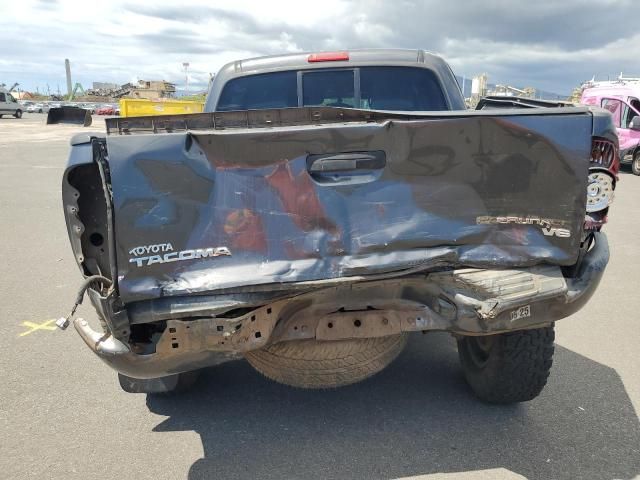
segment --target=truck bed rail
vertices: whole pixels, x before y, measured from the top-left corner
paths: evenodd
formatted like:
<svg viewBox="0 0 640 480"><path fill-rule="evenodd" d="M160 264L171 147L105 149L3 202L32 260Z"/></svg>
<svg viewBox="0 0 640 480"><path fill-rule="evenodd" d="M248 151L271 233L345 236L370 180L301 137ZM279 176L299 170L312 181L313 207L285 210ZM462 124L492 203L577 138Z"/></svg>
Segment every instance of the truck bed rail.
<svg viewBox="0 0 640 480"><path fill-rule="evenodd" d="M456 118L476 116L496 116L495 111L481 111L467 110L463 111L399 112L356 109L335 107L299 107L295 108L232 111L205 113L119 118L118 117L106 119L107 135L124 135L158 133L169 133L192 130L219 130L233 128L261 128L338 123L363 122L381 122L389 120L420 120L438 118ZM544 115L565 114L583 114L590 110L586 107L574 108L547 108ZM524 115L539 114L539 110L515 108L500 110L500 116L511 115Z"/></svg>

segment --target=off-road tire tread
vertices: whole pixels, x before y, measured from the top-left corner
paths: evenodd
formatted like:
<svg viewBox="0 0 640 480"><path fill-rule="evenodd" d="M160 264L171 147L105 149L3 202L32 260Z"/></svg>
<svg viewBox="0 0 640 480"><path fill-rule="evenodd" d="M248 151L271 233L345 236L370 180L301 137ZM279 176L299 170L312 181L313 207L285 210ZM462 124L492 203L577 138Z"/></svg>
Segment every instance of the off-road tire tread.
<svg viewBox="0 0 640 480"><path fill-rule="evenodd" d="M474 392L479 398L489 403L508 404L528 401L537 397L545 386L551 369L554 350L554 341L555 335L553 326L507 333L498 335L487 364L479 369L467 357L466 349L463 344L466 340L464 337L458 340L458 348L460 359L466 379Z"/></svg>
<svg viewBox="0 0 640 480"><path fill-rule="evenodd" d="M319 389L339 387L359 382L381 371L399 355L406 343L406 334L385 337L331 341L306 340L281 342L244 354L249 363L264 376L274 381L295 387L309 389Z"/></svg>

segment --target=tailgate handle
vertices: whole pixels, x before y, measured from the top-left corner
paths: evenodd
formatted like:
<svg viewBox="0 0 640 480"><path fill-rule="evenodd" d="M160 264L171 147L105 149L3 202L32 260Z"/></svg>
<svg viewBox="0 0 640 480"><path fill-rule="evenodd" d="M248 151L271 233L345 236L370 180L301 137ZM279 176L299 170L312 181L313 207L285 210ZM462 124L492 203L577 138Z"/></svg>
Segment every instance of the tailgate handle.
<svg viewBox="0 0 640 480"><path fill-rule="evenodd" d="M307 158L307 168L310 173L317 173L354 172L352 171L363 170L370 171L383 169L386 164L386 155L384 151L370 151L366 152L357 152L330 154L310 155Z"/></svg>

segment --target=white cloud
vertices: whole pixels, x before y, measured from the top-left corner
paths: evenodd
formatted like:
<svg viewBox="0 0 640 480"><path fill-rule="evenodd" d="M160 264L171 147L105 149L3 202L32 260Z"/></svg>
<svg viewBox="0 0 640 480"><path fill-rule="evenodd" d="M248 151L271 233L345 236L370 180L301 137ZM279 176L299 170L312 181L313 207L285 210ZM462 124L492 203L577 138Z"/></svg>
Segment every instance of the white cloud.
<svg viewBox="0 0 640 480"><path fill-rule="evenodd" d="M640 74L640 57L633 54L640 43L637 27L637 8L631 0L590 1L586 0L538 0L535 4L497 0L458 2L438 0L388 2L379 0L326 0L316 3L271 0L267 2L246 0L222 1L191 0L180 3L159 0L94 2L26 0L18 4L3 1L0 5L0 43L4 49L0 62L0 83L20 82L24 88L65 87L64 58L71 59L73 79L88 87L92 81L126 82L133 78L163 79L184 85L183 61L190 62L190 85L194 88L205 88L210 73L214 73L226 62L251 56L310 50L380 47L422 48L443 54L459 75L471 76L480 72L489 72L490 81L535 86L551 91L568 92L573 86L595 74L601 77L621 72Z"/></svg>

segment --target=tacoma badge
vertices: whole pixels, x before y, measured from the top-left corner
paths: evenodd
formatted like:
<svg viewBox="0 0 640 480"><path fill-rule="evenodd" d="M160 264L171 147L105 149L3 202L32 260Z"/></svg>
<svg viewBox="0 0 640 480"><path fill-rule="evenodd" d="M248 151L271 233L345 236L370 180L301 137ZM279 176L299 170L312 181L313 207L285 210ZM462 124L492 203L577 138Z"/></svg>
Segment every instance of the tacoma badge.
<svg viewBox="0 0 640 480"><path fill-rule="evenodd" d="M148 266L155 264L167 263L172 262L222 256L231 256L230 250L226 247L214 247L191 249L179 251L173 251L173 247L170 243L153 245L134 247L128 253L135 256L129 259L129 263L135 263L137 267ZM150 253L158 253L154 255L138 256Z"/></svg>

